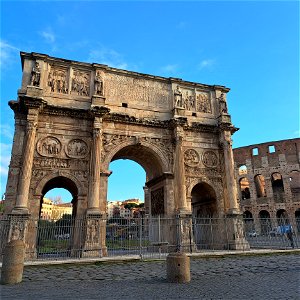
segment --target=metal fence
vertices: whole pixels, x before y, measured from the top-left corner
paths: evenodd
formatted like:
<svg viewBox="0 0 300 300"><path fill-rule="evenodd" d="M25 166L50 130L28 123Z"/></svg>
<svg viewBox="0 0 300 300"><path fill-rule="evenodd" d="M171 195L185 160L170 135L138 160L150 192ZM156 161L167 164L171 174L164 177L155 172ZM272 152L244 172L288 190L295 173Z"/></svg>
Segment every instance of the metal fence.
<svg viewBox="0 0 300 300"><path fill-rule="evenodd" d="M7 241L14 239L23 239L26 244L26 260L64 259L89 257L118 256L136 255L142 258L163 258L172 251L180 250L191 253L234 249L233 245L239 240L239 249L243 250L254 249L288 249L300 247L299 235L292 226L293 234L288 234L286 224L278 225L278 221L269 219L258 224L254 224L253 220L245 220L240 224L241 228L235 228L238 224L233 224L231 219L223 218L213 218L177 217L173 218L155 217L146 217L127 219L119 218L107 219L81 218L73 219L68 215L64 215L60 220L38 220L3 216L0 220L1 253ZM271 224L277 224L276 228L271 226Z"/></svg>

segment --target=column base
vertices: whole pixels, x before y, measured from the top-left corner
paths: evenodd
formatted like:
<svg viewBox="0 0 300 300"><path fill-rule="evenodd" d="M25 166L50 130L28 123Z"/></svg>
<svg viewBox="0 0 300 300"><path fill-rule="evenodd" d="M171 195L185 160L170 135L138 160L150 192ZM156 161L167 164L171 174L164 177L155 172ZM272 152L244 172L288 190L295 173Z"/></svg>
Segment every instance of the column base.
<svg viewBox="0 0 300 300"><path fill-rule="evenodd" d="M95 217L102 217L103 215L103 214L100 210L99 208L88 208L86 212L87 218L88 216Z"/></svg>
<svg viewBox="0 0 300 300"><path fill-rule="evenodd" d="M26 215L26 216L30 215L29 212L28 208L26 207L14 207L11 213L9 214L12 215Z"/></svg>

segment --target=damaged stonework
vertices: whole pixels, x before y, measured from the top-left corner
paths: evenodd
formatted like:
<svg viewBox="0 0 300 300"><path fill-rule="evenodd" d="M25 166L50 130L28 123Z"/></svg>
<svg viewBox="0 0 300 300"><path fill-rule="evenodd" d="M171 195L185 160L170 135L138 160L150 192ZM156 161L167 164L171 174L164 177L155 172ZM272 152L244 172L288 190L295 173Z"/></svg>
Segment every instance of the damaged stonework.
<svg viewBox="0 0 300 300"><path fill-rule="evenodd" d="M229 215L238 220L240 214L237 198L237 192L231 141L231 135L238 129L233 126L227 107L226 97L229 89L223 86L197 83L175 78L167 78L123 70L96 63L91 64L52 57L42 54L21 52L23 76L17 100L8 102L15 115L15 133L6 191L5 214L29 215L33 219L38 219L43 196L50 190L57 187L67 189L73 196L73 218L81 219L86 217L87 227L84 240L76 239L76 228L72 232L72 238L77 248L84 253L95 250L95 256L106 255L105 224L108 178L111 173L109 166L112 161L119 159L130 159L140 164L146 172L145 195L145 211L147 215L169 217L184 216L225 218ZM176 233L166 227L164 235L170 244L175 245ZM34 247L38 229L27 232L29 247ZM189 226L190 222L185 222L182 231L185 240L190 239ZM232 233L242 239L242 230L237 228L237 222L232 222ZM90 244L97 244L97 249L91 249Z"/></svg>

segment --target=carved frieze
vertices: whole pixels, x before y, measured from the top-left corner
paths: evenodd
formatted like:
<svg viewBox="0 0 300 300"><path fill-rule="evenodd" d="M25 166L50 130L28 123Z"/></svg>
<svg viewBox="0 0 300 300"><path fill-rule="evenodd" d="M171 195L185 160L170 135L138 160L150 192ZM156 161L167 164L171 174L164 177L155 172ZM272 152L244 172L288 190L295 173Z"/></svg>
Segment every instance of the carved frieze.
<svg viewBox="0 0 300 300"><path fill-rule="evenodd" d="M90 90L90 74L88 73L76 70L75 70L73 74L72 80L71 93L83 96L89 96Z"/></svg>
<svg viewBox="0 0 300 300"><path fill-rule="evenodd" d="M134 136L130 136L117 134L103 134L103 140L102 138L103 148L104 152L110 152L115 146L120 144L126 141L134 141L135 137Z"/></svg>
<svg viewBox="0 0 300 300"><path fill-rule="evenodd" d="M70 162L68 159L50 158L35 158L34 163L33 163L35 168L54 168L56 169L61 168L65 169L66 168L70 168Z"/></svg>
<svg viewBox="0 0 300 300"><path fill-rule="evenodd" d="M33 179L35 180L39 180L43 178L43 177L47 175L48 171L39 169L33 169L32 174Z"/></svg>
<svg viewBox="0 0 300 300"><path fill-rule="evenodd" d="M218 163L218 159L216 154L214 153L216 152L214 152L210 150L211 151L205 151L202 156L202 161L205 166L210 167L216 167Z"/></svg>
<svg viewBox="0 0 300 300"><path fill-rule="evenodd" d="M65 151L67 156L73 158L82 158L86 157L89 152L89 150L88 146L86 142L80 139L72 139L65 147Z"/></svg>
<svg viewBox="0 0 300 300"><path fill-rule="evenodd" d="M198 165L200 161L200 159L199 155L197 151L193 149L186 149L184 153L184 163L189 166L193 167Z"/></svg>
<svg viewBox="0 0 300 300"><path fill-rule="evenodd" d="M51 66L51 69L48 75L48 79L47 84L50 90L50 92L63 94L67 94L68 92L68 80L67 73L68 75L67 69L59 67L53 66Z"/></svg>
<svg viewBox="0 0 300 300"><path fill-rule="evenodd" d="M219 177L220 175L220 170L217 169L219 168L207 168L195 167L191 167L186 165L185 168L185 173L190 176L195 177L203 176L212 177Z"/></svg>
<svg viewBox="0 0 300 300"><path fill-rule="evenodd" d="M56 157L61 151L62 146L60 141L55 137L51 136L47 136L47 137L40 139L37 143L37 151L41 156L50 157Z"/></svg>

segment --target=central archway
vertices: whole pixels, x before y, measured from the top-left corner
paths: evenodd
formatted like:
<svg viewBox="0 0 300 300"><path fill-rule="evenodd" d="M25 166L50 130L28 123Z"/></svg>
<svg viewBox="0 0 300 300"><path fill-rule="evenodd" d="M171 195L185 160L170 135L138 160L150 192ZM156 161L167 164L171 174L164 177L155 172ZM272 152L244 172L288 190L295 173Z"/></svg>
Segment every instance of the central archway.
<svg viewBox="0 0 300 300"><path fill-rule="evenodd" d="M162 154L152 145L136 143L137 144L124 145L120 145L116 147L111 158L110 162L113 162L119 159L126 159L131 160L135 162L141 166L145 171L146 175L146 179L144 191L144 198L146 214L147 212L151 215L164 215L166 212L166 204L164 203L166 198L166 194L168 193L168 189L166 185L166 177L164 176L164 172L167 167L166 161Z"/></svg>

